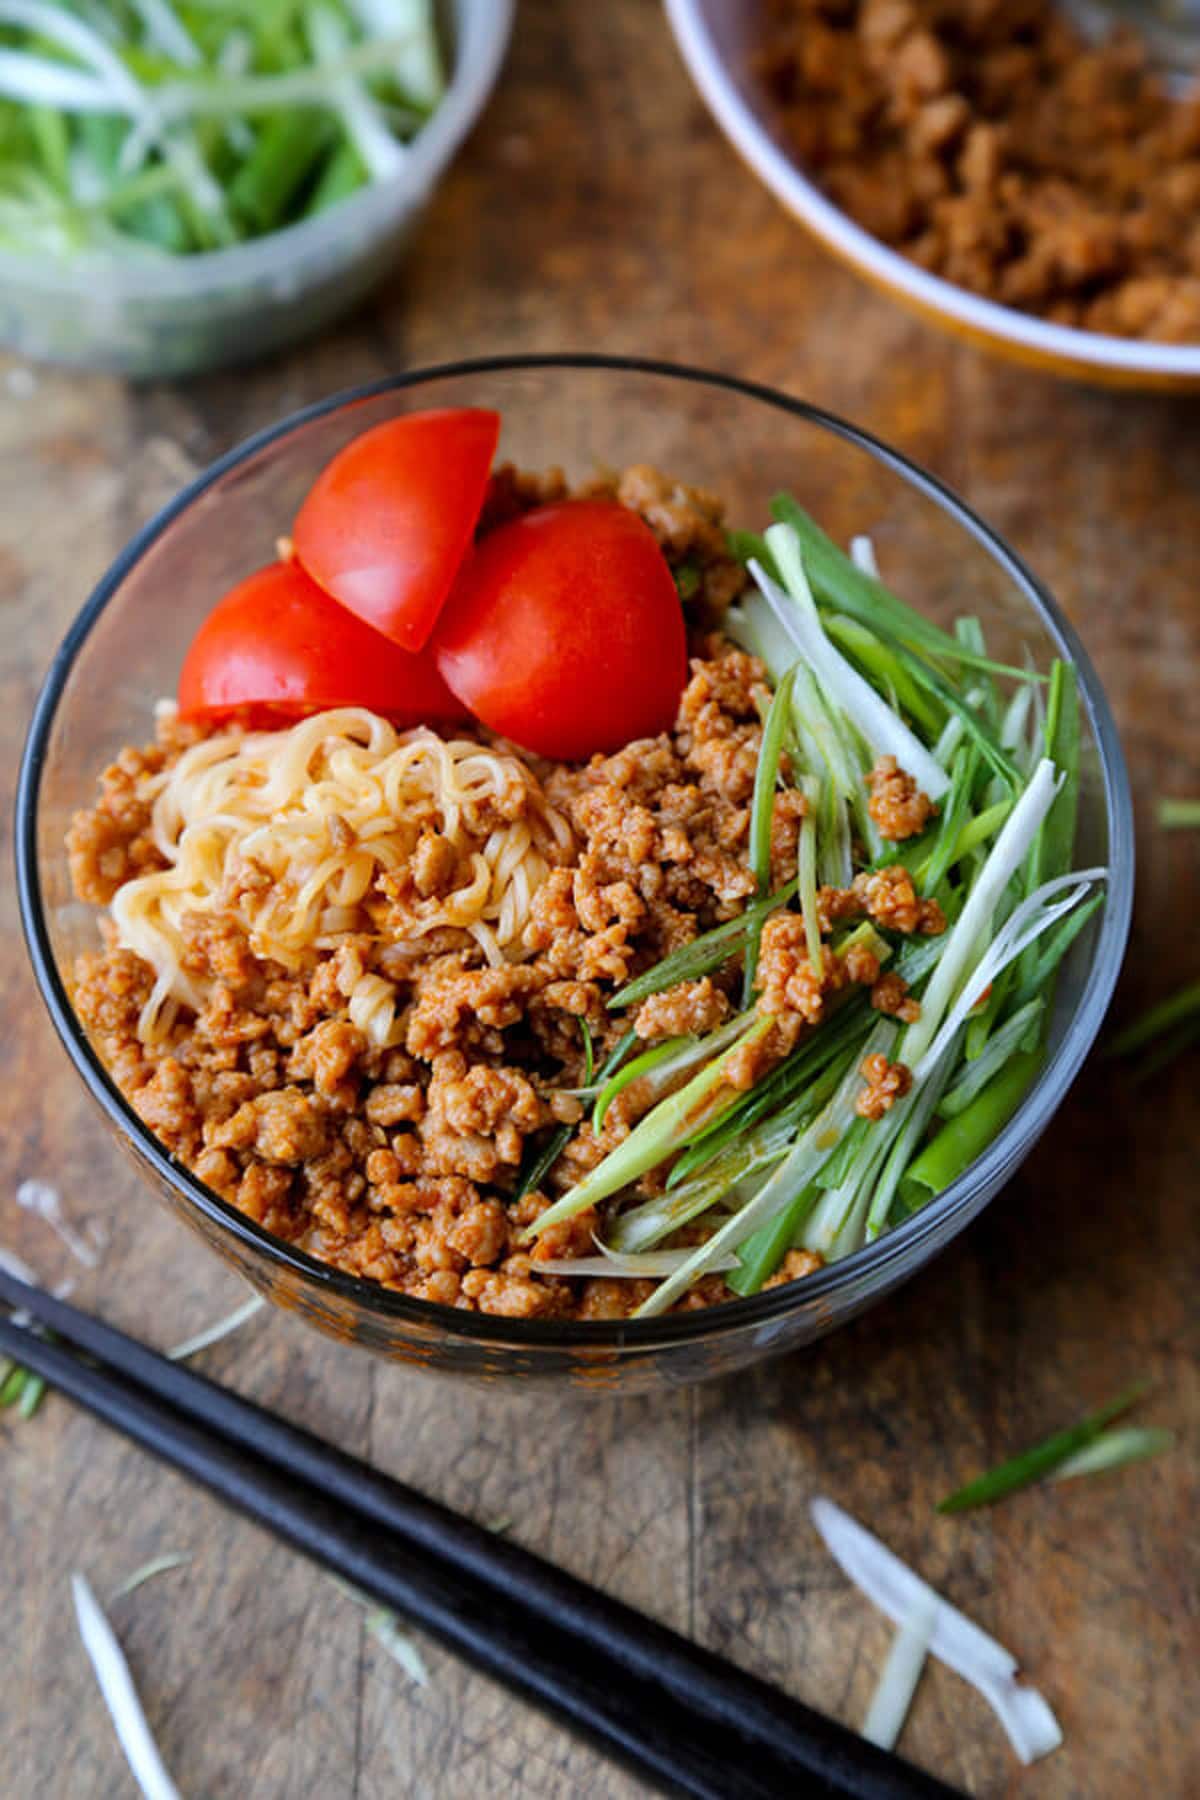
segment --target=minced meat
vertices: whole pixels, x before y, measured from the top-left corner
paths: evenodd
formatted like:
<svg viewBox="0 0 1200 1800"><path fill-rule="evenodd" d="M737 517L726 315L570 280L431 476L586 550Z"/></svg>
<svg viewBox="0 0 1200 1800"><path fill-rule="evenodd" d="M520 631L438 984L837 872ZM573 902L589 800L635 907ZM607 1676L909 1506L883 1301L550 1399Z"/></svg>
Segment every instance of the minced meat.
<svg viewBox="0 0 1200 1800"><path fill-rule="evenodd" d="M1126 30L1089 44L1054 0L766 0L757 68L801 165L859 224L923 268L996 301L1075 327L1172 343L1200 342L1200 87L1173 98L1143 45Z"/></svg>

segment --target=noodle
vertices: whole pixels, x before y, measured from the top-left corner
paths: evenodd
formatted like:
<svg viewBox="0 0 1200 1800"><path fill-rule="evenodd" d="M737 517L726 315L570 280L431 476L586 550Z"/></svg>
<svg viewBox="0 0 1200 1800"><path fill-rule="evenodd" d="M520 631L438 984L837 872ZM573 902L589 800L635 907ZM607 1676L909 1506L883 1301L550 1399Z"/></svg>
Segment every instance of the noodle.
<svg viewBox="0 0 1200 1800"><path fill-rule="evenodd" d="M443 740L426 727L402 733L364 708L341 708L312 716L285 730L217 734L191 746L157 780L150 830L166 868L124 882L110 904L119 944L151 964L157 978L138 1024L143 1041L164 1035L181 1004L199 1012L206 999L187 970L187 916L232 911L246 928L253 953L295 971L311 953L354 931L386 929L389 938L420 938L445 925L469 932L492 965L519 957L533 897L553 862L574 850L571 828L548 802L532 773L514 755L468 739ZM396 994L392 982L370 972L361 976L348 1000L351 1020L378 1046L397 1041ZM422 884L418 849L435 835L451 853L442 879Z"/></svg>

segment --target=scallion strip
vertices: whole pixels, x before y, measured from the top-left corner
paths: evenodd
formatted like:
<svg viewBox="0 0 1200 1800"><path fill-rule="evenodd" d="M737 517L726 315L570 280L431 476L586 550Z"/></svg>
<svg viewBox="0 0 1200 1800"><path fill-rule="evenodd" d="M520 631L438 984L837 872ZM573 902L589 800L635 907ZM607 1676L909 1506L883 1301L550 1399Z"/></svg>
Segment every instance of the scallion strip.
<svg viewBox="0 0 1200 1800"><path fill-rule="evenodd" d="M776 584L759 564L751 564L751 572L763 594L777 612L785 629L791 631L800 653L809 661L826 693L839 706L876 755L891 754L933 800L941 797L948 784L944 770L897 713L844 657L826 633L808 583L798 538L789 525L774 525L766 535L784 584Z"/></svg>
<svg viewBox="0 0 1200 1800"><path fill-rule="evenodd" d="M1200 980L1196 980L1143 1012L1112 1040L1108 1053L1113 1056L1130 1056L1178 1027L1200 1020Z"/></svg>
<svg viewBox="0 0 1200 1800"><path fill-rule="evenodd" d="M763 729L751 806L749 837L749 862L757 882L760 897L767 898L770 887L772 835L775 796L780 776L779 767L788 725L795 668L788 670L774 692Z"/></svg>
<svg viewBox="0 0 1200 1800"><path fill-rule="evenodd" d="M1104 893L1096 893L1077 907L1046 934L1037 947L1037 953L1021 981L1015 997L1015 1004L1019 1006L1036 996L1043 996L1051 977L1078 935L1105 902Z"/></svg>
<svg viewBox="0 0 1200 1800"><path fill-rule="evenodd" d="M518 1174L517 1182L509 1204L514 1206L529 1193L539 1191L546 1177L574 1136L577 1127L564 1123L556 1127L544 1144L525 1160Z"/></svg>
<svg viewBox="0 0 1200 1800"><path fill-rule="evenodd" d="M564 1123L557 1127L542 1147L526 1157L518 1176L516 1186L508 1204L514 1205L528 1193L539 1189L551 1169L575 1134L576 1126ZM599 1071L599 1080L603 1081L618 1070L629 1050L637 1040L635 1031L631 1028L622 1035Z"/></svg>
<svg viewBox="0 0 1200 1800"><path fill-rule="evenodd" d="M22 1366L12 1365L0 1384L0 1409L4 1409L18 1401L23 1391L26 1381L31 1378Z"/></svg>
<svg viewBox="0 0 1200 1800"><path fill-rule="evenodd" d="M743 1297L758 1293L780 1266L820 1195L818 1184L813 1179L799 1189L793 1200L782 1208L776 1217L758 1229L740 1245L738 1251L739 1267L726 1276L726 1285Z"/></svg>
<svg viewBox="0 0 1200 1800"><path fill-rule="evenodd" d="M37 1411L46 1392L46 1383L42 1375L30 1374L26 1377L18 1402L18 1411L22 1419L27 1420L31 1419Z"/></svg>
<svg viewBox="0 0 1200 1800"><path fill-rule="evenodd" d="M817 893L815 792L816 784L806 777L803 784L806 804L798 835L798 891L804 928L808 962L819 981L823 974L823 951Z"/></svg>
<svg viewBox="0 0 1200 1800"><path fill-rule="evenodd" d="M803 1041L796 1050L750 1090L732 1110L716 1124L698 1134L673 1166L667 1181L668 1190L693 1175L737 1139L764 1120L787 1114L799 1129L806 1123L808 1114L819 1109L829 1097L839 1078L836 1072L830 1084L829 1070L840 1067L839 1059L848 1048L863 1043L871 1029L874 1017L861 991L846 999L821 1029Z"/></svg>
<svg viewBox="0 0 1200 1800"><path fill-rule="evenodd" d="M584 1085L589 1087L592 1083L595 1071L594 1045L591 1031L585 1015L579 1014L576 1018L583 1044L584 1054Z"/></svg>
<svg viewBox="0 0 1200 1800"><path fill-rule="evenodd" d="M714 972L738 953L756 918L760 923L795 896L797 884L793 879L774 893L748 907L735 918L724 922L679 948L618 990L607 1002L609 1009L622 1009L685 981L697 979Z"/></svg>
<svg viewBox="0 0 1200 1800"><path fill-rule="evenodd" d="M908 655L885 643L858 621L835 613L824 612L821 619L829 636L891 705L905 715L928 738L935 739L952 724L961 732L966 729L954 713L947 719L947 708L922 689L912 678Z"/></svg>
<svg viewBox="0 0 1200 1800"><path fill-rule="evenodd" d="M1017 1109L1040 1070L1045 1057L1043 1048L1030 1052L1019 1052L959 1115L945 1125L915 1159L900 1183L900 1196L912 1211L951 1185L983 1153Z"/></svg>
<svg viewBox="0 0 1200 1800"><path fill-rule="evenodd" d="M687 1263L673 1276L668 1278L635 1312L634 1317L654 1316L665 1310L728 1251L737 1250L783 1208L794 1204L799 1192L808 1189L853 1119L855 1098L861 1087L861 1078L855 1063L844 1074L837 1090L822 1112L806 1127L783 1162L744 1206L693 1252ZM867 1042L867 1054L889 1042L894 1028L880 1021Z"/></svg>
<svg viewBox="0 0 1200 1800"><path fill-rule="evenodd" d="M593 1133L598 1136L602 1130L608 1109L621 1092L636 1081L660 1071L667 1078L671 1072L689 1067L689 1060L703 1059L706 1053L699 1038L692 1036L676 1036L649 1047L631 1061L624 1064L601 1088L595 1100L591 1121ZM668 1070L663 1066L669 1063L673 1067Z"/></svg>
<svg viewBox="0 0 1200 1800"><path fill-rule="evenodd" d="M976 654L893 594L883 583L854 564L790 495L780 494L771 501L773 518L791 526L800 539L811 580L820 599L859 620L871 630L884 629L927 655L1023 680L1030 679L1030 673Z"/></svg>
<svg viewBox="0 0 1200 1800"><path fill-rule="evenodd" d="M85 1577L76 1571L70 1580L79 1631L102 1693L123 1752L145 1800L180 1800L179 1793L166 1769L150 1729L125 1658L111 1626Z"/></svg>
<svg viewBox="0 0 1200 1800"><path fill-rule="evenodd" d="M1057 792L1058 778L1053 764L1044 759L1015 805L970 892L960 916L948 936L924 998L921 1018L909 1028L904 1045L904 1060L914 1069L934 1040L946 1012L968 978L980 944L986 940L998 902L1017 869L1022 866L1035 835L1040 830Z"/></svg>
<svg viewBox="0 0 1200 1800"><path fill-rule="evenodd" d="M725 1081L725 1070L731 1057L759 1040L770 1028L770 1019L755 1019L733 1044L711 1060L692 1080L657 1104L595 1168L536 1220L522 1237L525 1242L538 1238L547 1229L574 1216L630 1184L683 1145L692 1131L724 1111L737 1096Z"/></svg>
<svg viewBox="0 0 1200 1800"><path fill-rule="evenodd" d="M770 888L773 824L779 768L789 721L795 668L787 671L774 692L764 725L751 805L749 844L750 867L756 879L759 896L766 899ZM763 918L758 913L746 928L743 982L743 1005L748 1005L753 992Z"/></svg>
<svg viewBox="0 0 1200 1800"><path fill-rule="evenodd" d="M1135 1405L1148 1389L1148 1382L1142 1381L1132 1385L1075 1425L1060 1432L992 1469L956 1490L938 1503L937 1512L944 1514L953 1514L992 1503L1040 1480L1071 1457L1095 1442L1112 1422Z"/></svg>
<svg viewBox="0 0 1200 1800"><path fill-rule="evenodd" d="M1173 1447L1175 1440L1173 1432L1155 1428L1122 1427L1105 1431L1088 1446L1069 1456L1049 1473L1048 1480L1057 1482L1109 1471L1162 1453Z"/></svg>
<svg viewBox="0 0 1200 1800"><path fill-rule="evenodd" d="M937 886L957 860L959 838L969 817L973 779L978 760L978 750L974 744L963 744L955 753L950 766L950 791L944 804L936 837L928 858L921 864L920 877L922 889L927 891Z"/></svg>
<svg viewBox="0 0 1200 1800"><path fill-rule="evenodd" d="M967 1063L960 1078L941 1100L937 1109L940 1116L949 1119L959 1116L1020 1049L1033 1047L1025 1042L1031 1032L1037 1033L1045 1008L1045 1001L1038 995L1019 1008L993 1033L980 1055L973 1061Z"/></svg>

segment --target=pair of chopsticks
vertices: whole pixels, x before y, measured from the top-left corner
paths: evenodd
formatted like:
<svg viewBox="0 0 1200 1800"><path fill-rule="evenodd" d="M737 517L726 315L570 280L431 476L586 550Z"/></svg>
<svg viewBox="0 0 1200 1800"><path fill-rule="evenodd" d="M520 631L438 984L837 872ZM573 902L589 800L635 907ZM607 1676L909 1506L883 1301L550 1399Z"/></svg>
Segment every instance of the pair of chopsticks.
<svg viewBox="0 0 1200 1800"><path fill-rule="evenodd" d="M642 1614L340 1450L0 1268L0 1300L54 1334L53 1340L0 1315L0 1349L110 1425L360 1591L422 1628L483 1672L543 1708L664 1791L709 1800L759 1800L795 1794L902 1800L952 1795L953 1789Z"/></svg>

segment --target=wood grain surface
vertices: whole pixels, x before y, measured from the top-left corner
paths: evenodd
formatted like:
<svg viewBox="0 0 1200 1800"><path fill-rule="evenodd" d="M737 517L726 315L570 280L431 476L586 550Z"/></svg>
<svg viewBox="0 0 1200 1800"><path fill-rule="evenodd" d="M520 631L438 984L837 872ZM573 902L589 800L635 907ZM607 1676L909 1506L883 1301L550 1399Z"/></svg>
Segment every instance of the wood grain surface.
<svg viewBox="0 0 1200 1800"><path fill-rule="evenodd" d="M1197 1126L1196 1058L1144 1089L1094 1058L1023 1174L966 1237L899 1295L818 1348L724 1384L650 1400L457 1389L324 1341L284 1315L263 1314L202 1359L207 1371L527 1543L849 1722L859 1723L889 1639L885 1625L832 1566L806 1520L809 1495L825 1490L866 1520L1020 1657L1063 1721L1065 1748L1024 1772L975 1693L938 1665L926 1673L903 1741L906 1752L975 1796L1180 1797L1200 1793L1197 1568ZM499 95L439 196L409 261L366 313L322 341L256 369L179 386L142 386L0 362L0 731L10 785L27 715L51 651L105 563L189 472L278 415L330 390L428 361L513 349L600 348L690 359L777 383L863 422L931 466L1006 534L1060 597L1096 660L1124 730L1139 814L1139 912L1117 1011L1129 1011L1199 968L1200 843L1155 830L1154 797L1200 791L1200 413L1195 402L1093 393L987 360L897 311L817 251L740 166L693 95L654 0L526 0ZM182 1549L192 1560L111 1607L168 1762L188 1800L383 1800L383 1796L631 1796L634 1783L429 1645L427 1687L412 1687L328 1580L53 1398L31 1423L0 1417L0 1788L7 1800L118 1798L134 1793L74 1630L67 1575L82 1567L103 1597L152 1555ZM51 1281L74 1275L80 1298L157 1344L209 1322L240 1299L237 1283L156 1207L102 1131L37 1003L7 879L3 890L0 1239ZM989 1513L943 1521L932 1505L949 1486L1144 1374L1157 1384L1144 1416L1180 1433L1172 1455L1116 1476L1028 1493ZM108 1234L102 1266L88 1274L13 1196L22 1177L53 1180L74 1219Z"/></svg>

